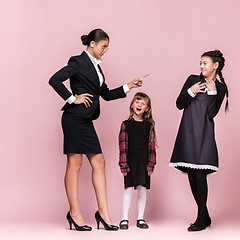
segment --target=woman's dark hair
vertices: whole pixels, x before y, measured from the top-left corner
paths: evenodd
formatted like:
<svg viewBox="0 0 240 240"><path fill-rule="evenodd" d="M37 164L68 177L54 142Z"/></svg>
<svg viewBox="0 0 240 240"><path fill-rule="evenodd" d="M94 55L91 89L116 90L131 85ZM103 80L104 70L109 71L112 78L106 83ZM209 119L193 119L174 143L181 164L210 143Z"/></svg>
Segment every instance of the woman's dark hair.
<svg viewBox="0 0 240 240"><path fill-rule="evenodd" d="M85 45L89 46L91 41L93 41L97 43L101 41L102 40L107 40L105 39L109 40L109 38L108 34L101 29L96 29L92 30L88 35L83 35L81 36L82 44Z"/></svg>
<svg viewBox="0 0 240 240"><path fill-rule="evenodd" d="M224 59L222 52L218 50L213 50L215 51L210 51L203 53L201 57L210 57L214 63L218 62L219 64L219 65L216 72L218 75L224 87L225 87L227 100L226 103L225 108L225 112L229 110L228 101L229 94L227 85L226 84L225 79L224 79L222 74L222 70L225 65L225 57ZM200 74L200 78L202 75L203 74Z"/></svg>

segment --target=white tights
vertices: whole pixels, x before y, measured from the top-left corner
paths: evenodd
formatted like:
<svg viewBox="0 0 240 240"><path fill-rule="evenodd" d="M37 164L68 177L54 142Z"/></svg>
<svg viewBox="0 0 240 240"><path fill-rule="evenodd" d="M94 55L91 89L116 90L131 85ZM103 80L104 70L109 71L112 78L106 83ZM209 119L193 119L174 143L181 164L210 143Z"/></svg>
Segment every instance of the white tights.
<svg viewBox="0 0 240 240"><path fill-rule="evenodd" d="M128 214L131 201L132 194L134 189L134 187L129 187L124 190L123 197L123 205L122 220L128 220ZM138 186L137 188L138 196L138 220L143 218L146 202L146 188L142 186Z"/></svg>

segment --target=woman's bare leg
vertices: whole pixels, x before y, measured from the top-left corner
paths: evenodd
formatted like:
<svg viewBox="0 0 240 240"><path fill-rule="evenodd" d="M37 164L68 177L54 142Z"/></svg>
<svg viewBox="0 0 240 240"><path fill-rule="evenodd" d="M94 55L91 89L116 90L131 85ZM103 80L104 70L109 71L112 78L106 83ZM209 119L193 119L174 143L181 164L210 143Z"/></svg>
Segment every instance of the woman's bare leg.
<svg viewBox="0 0 240 240"><path fill-rule="evenodd" d="M107 194L106 185L105 166L105 161L103 155L104 154L87 154L87 156L91 165L92 169L92 180L96 196L98 207L99 212L102 217L105 221L106 223L111 224L111 220L108 209L107 202Z"/></svg>
<svg viewBox="0 0 240 240"><path fill-rule="evenodd" d="M82 154L68 154L67 157L67 162L65 178L65 187L68 200L70 209L70 214L74 221L80 226L86 225L85 224L85 223L80 210L78 199L78 179L79 173L82 163Z"/></svg>

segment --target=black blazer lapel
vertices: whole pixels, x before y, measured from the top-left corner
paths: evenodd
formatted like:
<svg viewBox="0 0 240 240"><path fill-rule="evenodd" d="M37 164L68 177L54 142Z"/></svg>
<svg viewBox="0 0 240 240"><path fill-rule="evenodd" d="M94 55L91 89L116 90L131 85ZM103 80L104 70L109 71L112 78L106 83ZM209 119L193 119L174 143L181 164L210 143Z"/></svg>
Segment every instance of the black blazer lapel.
<svg viewBox="0 0 240 240"><path fill-rule="evenodd" d="M98 67L103 77L103 83L100 87L100 89L102 89L104 85L105 81L105 78L102 70L99 64Z"/></svg>
<svg viewBox="0 0 240 240"><path fill-rule="evenodd" d="M82 53L82 55L86 61L89 67L92 71L93 73L94 71L94 75L96 79L96 82L100 88L100 84L98 75L96 70L92 62L85 51Z"/></svg>
<svg viewBox="0 0 240 240"><path fill-rule="evenodd" d="M98 66L100 71L103 77L103 78L105 82L105 78L102 70L99 64Z"/></svg>

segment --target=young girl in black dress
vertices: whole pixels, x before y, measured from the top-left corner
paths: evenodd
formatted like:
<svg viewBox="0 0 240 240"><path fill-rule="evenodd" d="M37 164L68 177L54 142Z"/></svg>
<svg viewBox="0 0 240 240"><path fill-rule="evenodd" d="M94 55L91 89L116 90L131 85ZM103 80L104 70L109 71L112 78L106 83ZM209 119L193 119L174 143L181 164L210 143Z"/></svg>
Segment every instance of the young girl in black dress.
<svg viewBox="0 0 240 240"><path fill-rule="evenodd" d="M156 164L156 157L155 144L156 140L155 127L155 123L152 116L151 102L149 97L145 93L137 92L135 95L130 105L130 114L129 119L123 122L121 126L119 137L120 158L119 163L120 169L124 176L124 186L125 188L123 196L123 207L122 220L119 225L121 229L128 229L128 215L133 189L137 189L138 195L138 214L137 227L145 229L149 227L143 219L146 201L146 189L150 189L150 177L154 169L154 165Z"/></svg>
<svg viewBox="0 0 240 240"><path fill-rule="evenodd" d="M180 170L187 173L192 193L198 207L198 214L196 220L188 229L188 231L200 231L211 225L211 219L207 207L207 194L208 190L207 183L207 175L214 172L218 171L218 156L214 131L214 121L213 119L217 114L220 108L225 95L228 99L228 89L222 74L222 70L225 64L225 60L222 53L218 50L206 52L201 56L200 66L201 70L200 76L193 75L189 76L182 89L176 103L179 110L184 109L182 118L176 140L174 148L169 166L175 167ZM227 99L225 110L226 112L228 108L228 101ZM220 81L215 78L218 74Z"/></svg>

